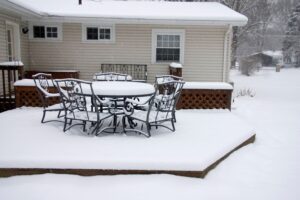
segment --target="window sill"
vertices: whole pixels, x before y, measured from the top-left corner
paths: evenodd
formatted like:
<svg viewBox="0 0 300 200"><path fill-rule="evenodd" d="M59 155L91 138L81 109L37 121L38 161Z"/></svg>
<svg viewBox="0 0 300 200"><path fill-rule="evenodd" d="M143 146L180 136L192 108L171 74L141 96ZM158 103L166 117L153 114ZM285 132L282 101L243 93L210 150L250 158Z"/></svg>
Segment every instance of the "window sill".
<svg viewBox="0 0 300 200"><path fill-rule="evenodd" d="M167 61L165 62L153 62L150 64L155 65L169 65L173 62L177 62L182 64L184 64L179 61Z"/></svg>
<svg viewBox="0 0 300 200"><path fill-rule="evenodd" d="M83 40L82 43L97 44L113 44L116 42L112 40L102 40L104 41L100 40Z"/></svg>
<svg viewBox="0 0 300 200"><path fill-rule="evenodd" d="M61 42L64 40L60 39L44 39L40 38L42 39L38 38L29 38L29 41L32 42Z"/></svg>

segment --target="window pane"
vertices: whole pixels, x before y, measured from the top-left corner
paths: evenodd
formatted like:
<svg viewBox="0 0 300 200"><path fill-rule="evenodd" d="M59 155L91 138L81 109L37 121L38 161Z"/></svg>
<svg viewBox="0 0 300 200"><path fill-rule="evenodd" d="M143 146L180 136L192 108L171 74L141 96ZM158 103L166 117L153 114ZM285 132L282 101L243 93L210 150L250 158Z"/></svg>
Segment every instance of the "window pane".
<svg viewBox="0 0 300 200"><path fill-rule="evenodd" d="M110 34L106 34L105 36L106 37L104 38L109 40L110 38Z"/></svg>
<svg viewBox="0 0 300 200"><path fill-rule="evenodd" d="M157 41L157 47L162 47L162 42L161 41Z"/></svg>
<svg viewBox="0 0 300 200"><path fill-rule="evenodd" d="M45 27L43 26L34 26L33 29L33 34L34 38L45 38Z"/></svg>
<svg viewBox="0 0 300 200"><path fill-rule="evenodd" d="M105 33L105 29L99 29L100 34L104 34Z"/></svg>
<svg viewBox="0 0 300 200"><path fill-rule="evenodd" d="M178 47L180 47L180 43L178 42L174 42L174 47L180 48Z"/></svg>
<svg viewBox="0 0 300 200"><path fill-rule="evenodd" d="M166 41L163 42L163 47L169 47L169 43Z"/></svg>
<svg viewBox="0 0 300 200"><path fill-rule="evenodd" d="M107 29L105 29L104 27L103 29L99 29L99 34L100 34L99 38L102 39L110 40L111 36L110 35L111 32L110 29L105 28Z"/></svg>
<svg viewBox="0 0 300 200"><path fill-rule="evenodd" d="M94 27L91 27L87 28L87 40L98 40L98 28Z"/></svg>
<svg viewBox="0 0 300 200"><path fill-rule="evenodd" d="M57 27L47 27L46 31L47 29L47 37L50 38L57 38L58 34L57 35L58 30Z"/></svg>
<svg viewBox="0 0 300 200"><path fill-rule="evenodd" d="M175 37L174 35L170 35L169 38L170 41L173 42Z"/></svg>
<svg viewBox="0 0 300 200"><path fill-rule="evenodd" d="M162 41L162 35L157 35L157 39L158 41Z"/></svg>
<svg viewBox="0 0 300 200"><path fill-rule="evenodd" d="M180 55L180 49L164 48L157 48L156 51L156 61L162 61L166 62L169 61L179 61Z"/></svg>

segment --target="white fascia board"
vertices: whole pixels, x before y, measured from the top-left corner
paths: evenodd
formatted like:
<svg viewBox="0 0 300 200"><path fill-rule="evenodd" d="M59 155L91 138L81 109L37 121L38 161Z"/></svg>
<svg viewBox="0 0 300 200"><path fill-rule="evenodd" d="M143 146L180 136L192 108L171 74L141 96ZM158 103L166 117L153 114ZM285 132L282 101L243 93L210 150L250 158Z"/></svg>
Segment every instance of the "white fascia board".
<svg viewBox="0 0 300 200"><path fill-rule="evenodd" d="M71 17L51 16L44 16L39 19L41 21L47 22L76 23L103 23L124 24L147 24L168 25L211 25L215 26L220 25L243 26L247 24L247 20L243 21L215 20L178 20L156 19L139 19L117 18L106 18L78 17ZM36 20L37 19L31 18L27 18L23 20L30 21Z"/></svg>

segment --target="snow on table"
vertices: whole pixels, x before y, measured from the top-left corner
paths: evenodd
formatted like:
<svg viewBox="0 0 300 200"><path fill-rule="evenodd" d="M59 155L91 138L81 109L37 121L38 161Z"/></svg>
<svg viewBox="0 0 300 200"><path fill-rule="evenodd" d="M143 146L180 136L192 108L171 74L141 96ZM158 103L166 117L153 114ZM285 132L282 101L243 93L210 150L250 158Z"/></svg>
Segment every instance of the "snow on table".
<svg viewBox="0 0 300 200"><path fill-rule="evenodd" d="M155 92L154 86L150 84L146 83L137 82L123 81L96 81L92 83L93 90L96 95L107 96L138 96L149 95ZM89 88L83 88L83 92L84 91L90 92Z"/></svg>
<svg viewBox="0 0 300 200"><path fill-rule="evenodd" d="M219 90L217 89L224 90L233 90L233 86L231 84L223 82L186 82L183 87L183 89L206 89Z"/></svg>
<svg viewBox="0 0 300 200"><path fill-rule="evenodd" d="M118 134L99 137L90 137L83 135L80 127L72 129L64 134L63 130L63 123L56 122L44 124L40 123L42 112L42 108L20 108L0 114L0 124L1 128L0 139L0 168L55 168L86 169L161 170L193 170L200 171L204 169L248 139L253 136L254 130L233 114L228 111L210 110L181 110L177 112L176 132L171 132L165 129L153 129L152 138L146 138L142 136L134 135L127 136ZM55 118L56 113L49 113L50 117ZM211 126L211 123L218 124L218 126Z"/></svg>

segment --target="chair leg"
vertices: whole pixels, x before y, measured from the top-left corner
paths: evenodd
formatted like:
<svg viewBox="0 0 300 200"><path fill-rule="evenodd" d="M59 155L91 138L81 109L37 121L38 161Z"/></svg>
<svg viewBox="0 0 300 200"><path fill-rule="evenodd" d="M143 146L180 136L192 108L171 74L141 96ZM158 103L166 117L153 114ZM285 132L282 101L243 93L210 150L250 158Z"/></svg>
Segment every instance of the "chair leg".
<svg viewBox="0 0 300 200"><path fill-rule="evenodd" d="M60 118L61 110L59 110L57 117L58 118Z"/></svg>
<svg viewBox="0 0 300 200"><path fill-rule="evenodd" d="M65 117L64 127L63 131L65 132L66 131L66 127L68 123L68 119L66 118Z"/></svg>
<svg viewBox="0 0 300 200"><path fill-rule="evenodd" d="M86 121L84 121L83 124L83 132L86 132Z"/></svg>
<svg viewBox="0 0 300 200"><path fill-rule="evenodd" d="M45 109L43 112L43 114L42 118L41 123L46 123L44 121L46 113Z"/></svg>
<svg viewBox="0 0 300 200"><path fill-rule="evenodd" d="M172 126L172 130L174 133L175 129L174 120L172 118L171 122Z"/></svg>
<svg viewBox="0 0 300 200"><path fill-rule="evenodd" d="M177 122L176 118L175 111L171 114L173 115L173 119L175 123Z"/></svg>
<svg viewBox="0 0 300 200"><path fill-rule="evenodd" d="M126 116L123 116L122 119L122 126L124 133L126 133L126 129L125 131L126 125Z"/></svg>
<svg viewBox="0 0 300 200"><path fill-rule="evenodd" d="M98 132L100 127L101 121L99 123L98 121L94 129L91 133L92 135L96 135L97 137L97 132Z"/></svg>
<svg viewBox="0 0 300 200"><path fill-rule="evenodd" d="M146 124L148 136L146 137L151 137L151 132L150 134L151 127L149 123Z"/></svg>

